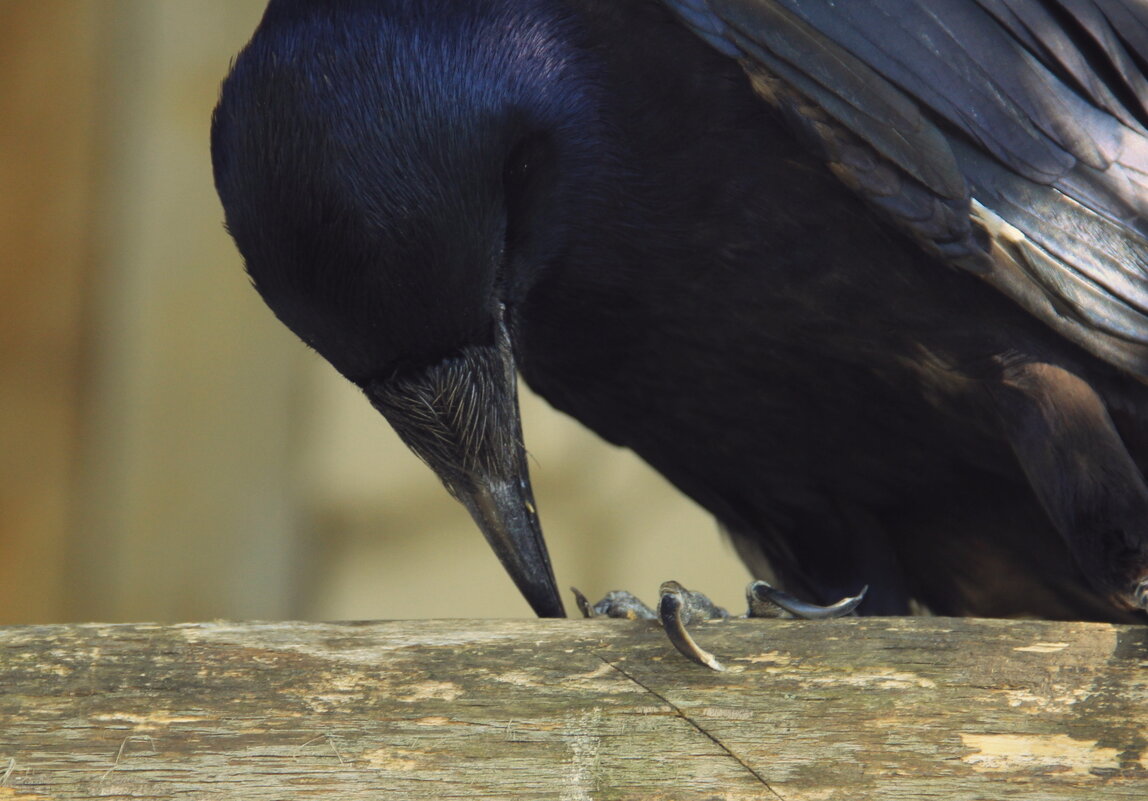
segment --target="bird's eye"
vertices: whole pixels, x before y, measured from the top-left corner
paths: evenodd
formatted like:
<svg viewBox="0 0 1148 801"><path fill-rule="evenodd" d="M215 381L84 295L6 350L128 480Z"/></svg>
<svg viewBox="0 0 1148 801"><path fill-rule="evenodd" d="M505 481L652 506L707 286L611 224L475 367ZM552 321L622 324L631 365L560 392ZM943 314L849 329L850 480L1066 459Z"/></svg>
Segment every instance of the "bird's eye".
<svg viewBox="0 0 1148 801"><path fill-rule="evenodd" d="M517 250L527 238L541 207L546 204L547 190L555 173L552 141L546 134L536 133L521 139L508 155L503 171L503 184L506 219L506 247L511 250Z"/></svg>
<svg viewBox="0 0 1148 801"><path fill-rule="evenodd" d="M557 172L551 137L544 133L534 133L521 139L509 153L503 167L503 192L505 208L505 220L503 260L496 279L503 302L512 304L519 291L513 266L516 261L528 262L537 255L534 250L540 241L540 230L546 229L542 222L553 202L552 192Z"/></svg>
<svg viewBox="0 0 1148 801"><path fill-rule="evenodd" d="M512 216L517 205L522 203L530 192L537 176L550 157L550 140L545 134L535 133L520 140L510 153L505 163L503 176L504 190L507 204Z"/></svg>
<svg viewBox="0 0 1148 801"><path fill-rule="evenodd" d="M519 183L526 179L530 173L534 163L533 154L525 153L519 153L516 151L508 162L505 177L505 183L509 185L514 185Z"/></svg>

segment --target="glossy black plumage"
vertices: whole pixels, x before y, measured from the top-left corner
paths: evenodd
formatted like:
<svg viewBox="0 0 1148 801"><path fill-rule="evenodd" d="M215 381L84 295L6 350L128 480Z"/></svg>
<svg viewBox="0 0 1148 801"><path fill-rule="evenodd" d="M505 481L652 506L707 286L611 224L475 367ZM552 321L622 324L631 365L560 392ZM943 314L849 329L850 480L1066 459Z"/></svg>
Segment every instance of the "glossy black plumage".
<svg viewBox="0 0 1148 801"><path fill-rule="evenodd" d="M526 478L511 378L516 367L535 391L612 442L632 448L720 519L751 568L822 604L870 584L865 613L902 613L917 602L939 613L1131 619L1148 572L1148 494L1142 476L1148 359L1148 227L1143 218L1148 170L1148 12L1117 0L866 0L711 0L275 0L225 84L213 127L214 173L230 227L256 286L280 319L362 389L472 513L539 613L560 613Z"/></svg>

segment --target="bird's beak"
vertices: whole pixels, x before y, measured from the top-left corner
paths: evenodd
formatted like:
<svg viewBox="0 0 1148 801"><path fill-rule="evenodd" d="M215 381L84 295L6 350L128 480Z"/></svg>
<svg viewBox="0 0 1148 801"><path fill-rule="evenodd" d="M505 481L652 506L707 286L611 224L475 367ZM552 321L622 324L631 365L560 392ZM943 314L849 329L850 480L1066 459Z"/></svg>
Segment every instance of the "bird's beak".
<svg viewBox="0 0 1148 801"><path fill-rule="evenodd" d="M364 389L372 404L386 417L406 444L439 475L445 486L469 511L503 565L536 614L542 617L561 617L565 615L536 512L528 474L517 399L515 363L505 326L499 323L494 344L467 347L460 353L418 373L365 384Z"/></svg>

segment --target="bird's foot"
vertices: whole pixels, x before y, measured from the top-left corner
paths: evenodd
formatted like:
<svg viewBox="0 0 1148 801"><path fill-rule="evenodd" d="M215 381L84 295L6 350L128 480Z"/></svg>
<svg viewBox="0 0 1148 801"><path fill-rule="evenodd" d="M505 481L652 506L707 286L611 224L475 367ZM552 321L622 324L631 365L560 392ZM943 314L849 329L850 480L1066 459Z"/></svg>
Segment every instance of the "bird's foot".
<svg viewBox="0 0 1148 801"><path fill-rule="evenodd" d="M688 590L676 581L666 581L660 587L660 601L656 612L630 593L623 591L612 591L592 606L580 591L573 589L578 607L586 618L601 616L634 620L658 620L675 648L690 660L716 671L725 670L720 662L710 653L697 644L687 627L690 623L708 620L726 620L731 615L701 593ZM748 609L742 617L820 619L841 617L852 613L864 597L867 586L855 596L847 597L829 606L821 606L803 601L762 581L754 581L746 589Z"/></svg>
<svg viewBox="0 0 1148 801"><path fill-rule="evenodd" d="M1135 586L1131 595L1132 602L1135 608L1144 611L1148 611L1148 577L1138 582Z"/></svg>
<svg viewBox="0 0 1148 801"><path fill-rule="evenodd" d="M570 588L575 596L577 606L584 618L605 617L633 620L656 620L658 616L656 612L646 605L634 595L626 591L610 591L596 604L591 604L583 593L576 588Z"/></svg>
<svg viewBox="0 0 1148 801"><path fill-rule="evenodd" d="M1114 619L1120 622L1144 622L1146 613L1148 613L1148 577L1132 578L1131 580L1126 576L1118 576L1115 580L1109 579L1108 586L1107 600L1114 608L1130 614ZM1110 589L1114 583L1119 586L1118 582L1124 585L1120 590ZM1095 581L1096 585L1103 586L1102 581Z"/></svg>

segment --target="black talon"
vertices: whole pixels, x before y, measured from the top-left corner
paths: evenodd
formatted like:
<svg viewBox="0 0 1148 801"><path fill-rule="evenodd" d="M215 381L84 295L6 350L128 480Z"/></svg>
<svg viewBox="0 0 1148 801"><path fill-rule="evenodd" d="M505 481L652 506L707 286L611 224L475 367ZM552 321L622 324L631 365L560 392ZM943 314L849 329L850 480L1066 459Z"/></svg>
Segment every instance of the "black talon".
<svg viewBox="0 0 1148 801"><path fill-rule="evenodd" d="M577 608L581 613L583 617L589 619L597 616L596 610L590 603L585 595L577 587L571 587L570 590L574 594Z"/></svg>
<svg viewBox="0 0 1148 801"><path fill-rule="evenodd" d="M785 616L775 610L780 610L797 618L811 620L831 619L847 615L854 611L863 599L868 587L864 586L856 596L848 596L829 606L822 606L804 601L763 581L756 581L747 586L747 598L749 605L748 617L780 617Z"/></svg>
<svg viewBox="0 0 1148 801"><path fill-rule="evenodd" d="M724 666L710 653L702 648L694 641L687 628L687 624L697 619L726 619L728 615L725 610L713 604L706 596L686 589L676 581L667 581L660 586L661 600L659 604L659 615L663 628L671 642L679 652L692 661L716 671L724 671Z"/></svg>

